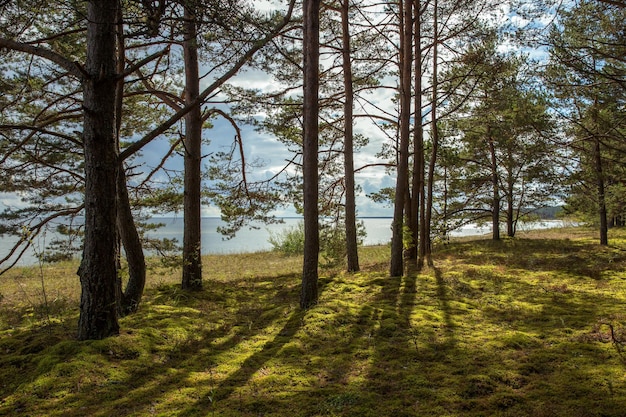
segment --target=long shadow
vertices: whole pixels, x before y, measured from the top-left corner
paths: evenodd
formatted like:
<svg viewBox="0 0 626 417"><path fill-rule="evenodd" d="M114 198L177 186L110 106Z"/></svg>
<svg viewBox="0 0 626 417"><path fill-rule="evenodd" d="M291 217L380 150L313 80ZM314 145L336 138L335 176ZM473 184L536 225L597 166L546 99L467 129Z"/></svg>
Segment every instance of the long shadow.
<svg viewBox="0 0 626 417"><path fill-rule="evenodd" d="M139 369L136 365L124 378L49 402L49 415L77 416L82 415L102 416L113 409L123 415L147 415L152 402L158 402L170 394L162 390L182 389L191 394L177 415L209 415L214 410L218 416L227 406L231 415L262 415L238 407L236 393L254 381L255 374L274 359L293 361L303 373L326 372L329 377L323 384L300 385L295 392L289 392L289 387L281 387L281 397L263 396L268 414L278 415L300 401L310 407L311 397L319 399L320 408L303 410L300 415L363 415L382 410L378 415L421 416L420 404L428 407L439 400L448 415L479 415L480 407L494 404L507 415L525 416L538 415L537 401L528 403L523 393L549 401L551 397L583 398L582 406L611 411L602 401L626 406L622 388L614 387L612 397L591 384L577 386L559 385L559 378L568 377L567 381L594 381L589 375L599 370L560 365L562 345L546 345L537 337L525 346L526 339L503 339L507 345L499 350L477 344L468 349L463 338L468 332L460 309L455 309L456 301L467 301L443 270L434 268L434 277L409 274L402 278L373 278L367 282L366 302L349 310L342 303L321 305L319 310L326 310L330 327L337 326L334 334L317 328L302 330L308 313L292 309L290 302L298 300L294 276L258 278L260 286L247 286L233 293L228 287L237 283L219 283L219 288L209 289L199 297L235 306L220 326L207 327L167 354L163 361ZM509 320L520 330L532 333L545 323L546 316L559 316L571 309L608 302L607 297L583 296L577 300L569 300L566 294L546 292L521 280L519 293L528 295L527 302L535 301L547 307L509 316L503 315L495 307L482 312L487 326ZM193 373L204 373L219 360L218 355L237 348L242 341L259 335L267 336L267 342L209 391L206 382L189 381ZM287 357L283 349L294 337L312 343L319 334L328 338L316 341L328 357L317 356L315 346L302 350L301 357ZM351 364L339 356L348 356L367 365L363 378L341 380L337 375L351 371ZM607 354L595 345L579 347L569 340L563 343L570 349L584 349L581 353L600 358ZM157 333L160 320L183 320L188 313L160 311L154 320ZM559 391L547 395L540 384L533 385L537 375ZM557 404L551 404L543 415L569 415ZM320 296L333 280L320 279ZM99 400L113 406L104 411L96 409ZM282 286L268 282L288 277L288 283ZM194 299L182 300L182 306L194 307ZM592 307L584 314L594 315L598 312ZM448 399L438 392L452 392ZM0 414L12 415L0 406ZM167 305L169 300L165 296L161 303ZM331 295L341 296L341 289ZM368 355L357 359L356 353Z"/></svg>
<svg viewBox="0 0 626 417"><path fill-rule="evenodd" d="M436 330L421 320L419 311L423 306L418 305L419 300L426 300L428 296L425 292L431 293L430 284L425 283L431 278L420 275L419 271L411 270L401 278L385 278L381 294L370 303L382 309L379 319L380 325L375 335L375 348L369 379L370 389L382 396L381 400L390 395L401 398L403 394L393 392L399 385L403 385L402 379L411 380L422 377L417 370L426 357L440 356L447 350L455 346L454 324L445 286L439 272L435 294L444 319L445 342L437 342Z"/></svg>
<svg viewBox="0 0 626 417"><path fill-rule="evenodd" d="M438 381L434 378L432 369L440 366L435 364L439 362L452 362L456 356L454 350L456 345L454 332L455 328L443 280L434 281L432 276L423 275L413 269L402 278L390 277L379 280L383 284L380 292L361 310L364 317L372 307L380 312L369 319L374 330L372 351L365 384L360 387L359 401L364 403L360 410L377 410L381 415L406 416L421 416L419 404L425 399L416 397L416 392L426 391L437 385ZM432 323L435 316L444 317L440 325ZM438 334L441 330L445 331L443 341ZM348 413L339 415L361 415Z"/></svg>
<svg viewBox="0 0 626 417"><path fill-rule="evenodd" d="M440 415L487 415L497 409L504 415L529 416L603 415L612 416L626 404L626 390L612 385L610 363L617 353L608 351L598 344L582 343L568 335L565 324L578 331L601 310L597 307L610 305L611 297L595 295L591 293L561 293L560 287L546 290L523 280L503 284L521 287L512 292L510 286L501 296L487 285L466 295L467 288L457 288L458 275L447 277L443 269L434 267L435 280L408 275L403 281L387 279L382 293L371 302L383 308L366 389L374 395L372 407L384 404L385 415L404 416L436 415L432 412L438 405ZM554 248L550 242L522 242L531 244L524 257L517 256L516 248L502 244L499 248L504 267L520 268L529 263L541 270L577 271L576 265L568 265L574 256L583 257L587 246L564 242L564 247ZM484 337L473 338L473 332L478 331L470 321L474 315L492 330L487 330ZM474 256L469 246L467 253L458 257L483 265L485 260ZM511 304L510 296L519 297L523 310L515 310ZM445 339L437 341L436 321L442 324L437 328L444 331ZM598 371L606 375L606 386L598 385ZM421 327L418 317L424 313L432 313ZM616 259L620 256L604 250L601 257ZM545 259L544 250L552 247L554 257ZM414 332L414 346L403 333ZM398 323L398 328L384 324L386 319ZM577 355L598 359L578 361ZM594 275L586 272L578 275L593 279ZM561 398L568 403L553 402L554 398ZM456 307L457 302L468 307Z"/></svg>
<svg viewBox="0 0 626 417"><path fill-rule="evenodd" d="M595 320L600 305L610 305L612 299L609 294L599 295L575 288L577 284L601 286L602 274L606 271L619 271L626 262L626 253L618 248L602 248L593 243L564 240L533 239L517 239L498 242L480 240L461 244L452 249L468 268L463 277L448 283L456 296L472 298L474 302L484 304L481 309L483 316L491 322L504 324L520 330L543 333L550 330L546 322L555 321L552 328L558 330L570 326L574 328L590 324L588 320ZM490 262L484 270L479 268L486 263L474 246L488 248L499 261L499 269L494 269ZM512 293L515 301L524 303L534 308L524 308L502 299L499 294L505 286L507 295ZM531 280L527 280L525 275L515 272L509 275L508 270L522 270L547 272ZM571 288L560 277L575 281ZM474 282L475 286L465 283L466 278ZM438 278L443 285L445 280L440 273ZM613 303L619 303L617 296Z"/></svg>
<svg viewBox="0 0 626 417"><path fill-rule="evenodd" d="M486 292L482 294L481 309L482 316L487 322L503 326L515 331L522 331L540 335L544 337L568 330L582 330L592 327L597 320L620 303L620 299L608 293L595 293L557 285L551 286L528 282L523 279L516 279L505 283L509 288L505 293L513 296L518 306L494 292Z"/></svg>
<svg viewBox="0 0 626 417"><path fill-rule="evenodd" d="M374 317L374 324L377 320L380 323L376 332L373 336L374 340L374 351L372 355L372 362L368 371L368 384L366 389L374 395L380 401L385 401L385 397L394 396L397 391L396 383L400 365L396 363L392 363L393 359L403 357L407 349L408 343L406 336L410 330L409 322L412 302L408 294L402 297L400 291L403 277L389 277L384 279L380 294L371 302L372 306L380 311L378 318ZM413 288L415 288L415 279L410 279Z"/></svg>
<svg viewBox="0 0 626 417"><path fill-rule="evenodd" d="M453 320L453 316L451 307L449 293L444 279L443 274L439 268L433 266L433 271L434 269L437 288L437 296L439 300L444 318L446 341L445 345L448 347L454 347L456 344L455 331L454 333L455 324Z"/></svg>
<svg viewBox="0 0 626 417"><path fill-rule="evenodd" d="M298 300L294 286L286 291L280 285L271 285L269 292L274 295L269 297L262 295L268 290L261 288L253 288L247 291L246 296L237 300L241 306L238 313L219 328L205 332L193 341L172 354L172 358L147 375L142 371L138 371L139 380L151 380L161 377L162 369L177 369L176 373L147 390L137 386L137 395L130 395L122 402L131 408L137 397L157 399L165 394L161 391L161 386L175 386L189 388L188 375L195 371L205 372L215 364L214 359L215 353L226 352L236 348L242 341L253 338L262 333L275 322L284 320L286 310L291 310L291 301ZM183 411L181 415L195 415L211 407L214 401L227 399L237 388L245 385L255 372L262 368L264 364L278 353L283 346L291 340L302 324L303 311L294 310L283 327L272 340L266 343L262 350L245 360L236 371L220 383L218 387L203 395ZM320 295L331 280L320 278L318 290ZM268 282L268 277L242 279L246 282L253 281ZM216 339L220 339L225 336L229 337L216 343ZM271 277L273 283L281 277ZM232 326L237 326L238 330L233 333ZM127 379L131 382L136 379L132 376ZM290 275L283 278L294 278ZM263 306L270 306L269 310Z"/></svg>
<svg viewBox="0 0 626 417"><path fill-rule="evenodd" d="M49 371L53 363L61 363L72 359L78 350L71 347L76 344L75 340L76 318L72 317L66 317L60 321L54 316L54 321L37 328L25 330L16 329L0 337L0 349L3 353L0 357L0 364L2 379L0 386L0 398L4 398L12 394L18 386L25 380L35 380ZM22 316L28 314L29 308L12 311ZM45 357L54 359L45 364L39 363ZM62 345L65 349L60 348Z"/></svg>
<svg viewBox="0 0 626 417"><path fill-rule="evenodd" d="M275 358L281 349L288 343L289 343L301 327L303 322L304 311L294 311L289 318L283 327L272 340L267 342L260 351L247 358L239 367L239 368L224 380L210 393L206 394L180 413L181 416L193 416L200 412L207 412L215 402L225 400L231 396L237 389L246 385L253 375L263 367L270 359Z"/></svg>
<svg viewBox="0 0 626 417"><path fill-rule="evenodd" d="M255 288L244 292L244 299L239 300L241 305L234 315L221 326L198 331L188 340L175 346L173 350L163 353L163 360L148 366L134 366L125 378L92 388L86 384L81 390L71 394L66 394L63 399L50 405L49 415L53 415L60 409L65 409L64 416L79 415L105 416L107 412L99 410L97 406L98 399L92 393L98 391L100 398L118 398L111 402L118 410L148 409L151 402L156 402L168 393L163 388L175 386L182 387L189 385L186 380L192 372L203 371L210 365L212 355L206 353L208 348L222 351L234 348L242 340L261 333L275 322L284 318L284 310L290 308L286 298L290 295L297 299L296 294L273 285L270 290ZM220 300L224 297L218 294L229 294L230 286L235 285L234 281L226 283L212 282L213 287L202 292L174 300L180 307L195 306L194 296ZM130 316L127 320L142 320L141 314L149 314L151 323L156 323L155 330L160 333L159 322L172 320L184 323L186 312L153 311L147 302L134 317ZM78 342L74 340L56 340L58 343L43 347L41 353L49 358L49 352L59 350L56 346L75 347L70 352L88 351L92 354L97 354L90 345L99 346L102 342ZM57 364L66 362L71 364L73 354L68 353L55 358L46 368L39 367L38 374L34 374L31 380L35 381L39 375L50 371ZM275 307L270 313L256 316L253 326L244 325L250 318L252 307L261 310L263 305ZM293 313L283 330L286 336L293 336L292 330L299 314ZM111 352L101 352L99 359L122 363L127 358L110 356ZM160 304L168 305L168 298L175 297L165 288L165 296L156 296ZM29 330L20 337L33 338L37 331ZM148 352L158 350L158 346L148 346ZM9 416L13 411L0 408L0 415L7 411ZM271 278L264 277L256 280L265 281ZM178 297L181 294L177 291L171 291ZM252 277L241 281L255 281ZM275 281L282 277L270 277ZM214 342L227 336L227 339ZM143 331L138 328L131 331ZM46 410L44 405L39 410ZM76 414L69 411L76 409ZM233 331L233 325L238 328Z"/></svg>
<svg viewBox="0 0 626 417"><path fill-rule="evenodd" d="M208 393L204 395L195 402L180 413L181 416L193 416L200 412L206 412L217 402L221 402L228 399L239 388L243 387L248 383L255 373L262 369L267 362L277 357L282 348L290 342L301 328L305 322L306 311L298 309L293 311L284 325L271 341L266 342L262 349L249 357L232 373L217 386ZM322 295L326 286L333 282L329 279L322 278L318 280L318 296ZM229 347L223 345L219 348L222 350Z"/></svg>
<svg viewBox="0 0 626 417"><path fill-rule="evenodd" d="M490 253L490 258L507 267L549 272L556 271L562 272L575 276L589 277L598 280L604 272L615 269L615 263L626 263L626 251L617 247L603 247L586 241L545 239L529 239L517 238L499 241L479 240L457 243L450 246L457 256L471 264L482 264L484 261L482 253L476 251L477 248L483 248Z"/></svg>

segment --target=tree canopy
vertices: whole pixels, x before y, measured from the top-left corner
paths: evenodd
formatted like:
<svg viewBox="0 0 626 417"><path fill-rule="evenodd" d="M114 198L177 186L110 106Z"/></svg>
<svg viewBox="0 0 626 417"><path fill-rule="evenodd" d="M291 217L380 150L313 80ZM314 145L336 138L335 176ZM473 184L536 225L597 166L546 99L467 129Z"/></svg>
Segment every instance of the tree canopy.
<svg viewBox="0 0 626 417"><path fill-rule="evenodd" d="M0 272L14 266L39 233L54 227L58 236L41 256L48 262L83 253L79 275L83 286L79 338L101 338L118 332L117 317L137 310L146 278L144 251L158 248L142 234L145 220L155 214L183 212L186 229L178 262L183 266L182 288L200 290L207 266L202 266L201 217L209 208L226 222L220 231L229 238L254 221L278 222L277 210L286 207L305 218L302 309L316 304L319 251L358 272L358 215L366 215L373 202L366 195L393 206L390 276L404 275L408 261L421 267L432 251L433 241L468 223L490 222L493 239L500 239L501 226L513 238L519 222L531 218L541 207L562 206L579 220L598 225L601 244L608 244L607 229L625 222L626 49L624 4L619 1L574 1L555 6L543 1L499 3L488 0L374 2L365 0L253 2L247 1L117 0L55 3L29 0L0 3L0 193L9 197L0 209L0 233L17 237L8 253L0 253ZM125 290L120 275L122 257L130 267Z"/></svg>

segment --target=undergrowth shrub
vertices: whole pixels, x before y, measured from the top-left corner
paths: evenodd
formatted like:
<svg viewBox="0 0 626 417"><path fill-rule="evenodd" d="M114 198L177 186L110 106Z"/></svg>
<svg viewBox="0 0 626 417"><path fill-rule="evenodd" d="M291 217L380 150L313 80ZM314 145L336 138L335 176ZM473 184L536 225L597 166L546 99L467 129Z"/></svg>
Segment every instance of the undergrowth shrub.
<svg viewBox="0 0 626 417"><path fill-rule="evenodd" d="M341 263L347 256L345 226L341 223L322 223L320 226L320 254L327 266L335 266ZM272 250L288 255L302 255L304 252L304 223L300 221L297 225L284 229L278 233L270 232L269 242L272 246ZM357 224L358 245L360 245L366 234L364 226L362 222Z"/></svg>
<svg viewBox="0 0 626 417"><path fill-rule="evenodd" d="M320 250L322 258L328 266L335 266L340 264L347 256L346 239L345 228L342 228L335 225L327 225L320 229Z"/></svg>
<svg viewBox="0 0 626 417"><path fill-rule="evenodd" d="M276 233L270 231L270 236L268 240L271 245L273 251L281 252L286 255L301 255L304 251L304 222L299 222L298 224L282 230Z"/></svg>

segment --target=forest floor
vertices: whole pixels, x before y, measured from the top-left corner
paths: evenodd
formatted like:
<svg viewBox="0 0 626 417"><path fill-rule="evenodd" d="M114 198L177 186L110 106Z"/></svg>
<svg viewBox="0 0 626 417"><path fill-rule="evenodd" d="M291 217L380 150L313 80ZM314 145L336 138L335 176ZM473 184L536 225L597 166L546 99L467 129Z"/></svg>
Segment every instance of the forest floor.
<svg viewBox="0 0 626 417"><path fill-rule="evenodd" d="M158 259L150 259L149 284L139 312L120 320L121 335L100 341L77 342L75 336L78 315L79 287L75 262L14 269L0 278L0 415L5 416L329 416L568 416L625 416L626 408L626 230L611 230L609 247L600 247L592 230L581 228L531 232L497 242L479 238L464 239L436 247L434 266L401 278L388 278L388 247L366 247L361 250L362 273L350 274L327 268L321 270L319 304L304 312L298 308L301 259L273 253L210 256L204 257L204 291L189 293L179 290L180 271L161 266Z"/></svg>

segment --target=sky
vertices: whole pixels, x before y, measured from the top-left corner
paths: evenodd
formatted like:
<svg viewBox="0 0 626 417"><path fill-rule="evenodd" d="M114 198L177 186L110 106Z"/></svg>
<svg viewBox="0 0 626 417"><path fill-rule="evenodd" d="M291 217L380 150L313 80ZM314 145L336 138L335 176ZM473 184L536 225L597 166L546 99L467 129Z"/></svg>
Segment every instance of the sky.
<svg viewBox="0 0 626 417"><path fill-rule="evenodd" d="M384 167L373 167L357 172L355 177L357 183L362 189L357 198L357 205L358 215L364 217L392 217L392 208L387 205L376 203L366 195L370 193L377 192L384 187L395 187L395 176L389 176ZM245 147L248 157L259 158L266 163L266 176L279 172L283 167L286 161L294 157L283 144L269 134L258 132L250 127L244 127L243 131ZM369 144L357 151L354 156L355 162L355 169L370 164L384 162L375 156L380 150L383 143L390 140L376 128L372 128L371 122L358 118L355 122L355 134L362 134L369 139ZM244 72L237 76L231 83L237 86L272 91L275 87L268 76L264 74ZM392 92L386 91L380 91L374 99L380 103L391 103ZM278 215L291 215L295 213L291 208ZM354 112L362 110L357 107ZM226 133L226 137L232 138L232 132L230 137Z"/></svg>
<svg viewBox="0 0 626 417"><path fill-rule="evenodd" d="M257 131L250 125L240 125L247 161L258 160L262 161L264 166L249 174L258 178L268 178L282 170L286 162L293 157L284 144L267 133ZM357 198L358 215L362 217L392 217L392 209L389 205L374 202L366 194L379 191L382 187L395 187L395 177L390 176L383 167L372 167L357 173L356 178L357 183L362 189ZM382 143L390 140L378 130L363 120L357 120L354 132L366 135L370 143L355 154L355 168L368 164L383 162L374 155L381 150ZM219 117L212 120L213 128L204 131L203 136L210 140L210 144L204 146L203 155L231 148L235 132L230 123ZM267 92L275 91L280 86L271 76L259 70L247 68L240 71L229 83L235 86ZM141 160L146 169L157 164L168 146L165 141L158 141L144 148ZM368 98L385 107L391 105L394 92L388 89L374 92ZM258 9L269 12L276 9L276 1L253 2ZM204 204L202 211L204 217L215 217L220 215L218 207ZM293 207L285 207L273 212L278 217L289 217L297 215ZM182 161L179 157L176 162L169 166L182 170ZM208 77L202 81L201 90L213 81ZM355 112L363 112L358 107ZM217 107L227 108L223 104ZM165 217L172 214L166 212ZM164 174L161 179L166 180Z"/></svg>
<svg viewBox="0 0 626 417"><path fill-rule="evenodd" d="M240 124L244 146L244 150L247 161L259 160L262 164L262 168L256 168L248 173L252 178L263 179L271 177L283 169L287 161L291 160L293 155L284 144L274 137L267 133L258 131L250 125ZM357 173L356 180L362 189L357 199L358 215L364 217L389 217L393 214L390 206L374 202L366 194L379 191L383 187L395 187L395 178L387 174L384 168L374 167ZM212 121L213 128L204 130L203 136L209 140L209 144L203 146L203 155L226 150L232 146L235 135L235 131L231 124L219 117ZM369 145L355 153L355 168L371 163L382 162L374 156L380 149L382 141L389 141L377 129L373 129L365 123L357 122L355 129L356 133L366 134L370 139ZM141 158L137 161L145 166L142 168L146 170L158 164L169 145L166 140L158 140L143 149ZM261 88L265 86L269 89L273 86L268 81L267 77L261 78L256 73L251 77L245 72L232 79L232 85ZM220 213L217 207L210 205L204 205L202 209L203 217L219 217ZM278 217L289 217L298 215L293 207L285 207L273 212ZM182 158L178 157L168 166L182 171ZM162 174L158 178L163 181L167 181L166 175ZM205 159L202 166L208 165L209 161ZM173 213L165 213L164 216L171 216Z"/></svg>

